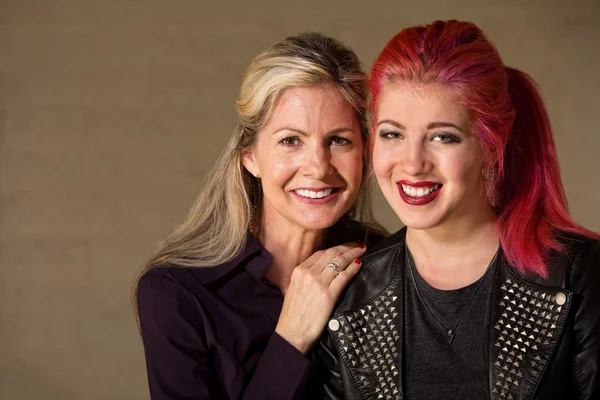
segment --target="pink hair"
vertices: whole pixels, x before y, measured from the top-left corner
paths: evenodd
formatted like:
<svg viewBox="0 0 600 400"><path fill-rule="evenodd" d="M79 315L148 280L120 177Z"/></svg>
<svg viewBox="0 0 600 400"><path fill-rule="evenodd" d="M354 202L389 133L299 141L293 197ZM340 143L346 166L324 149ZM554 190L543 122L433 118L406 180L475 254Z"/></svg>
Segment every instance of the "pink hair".
<svg viewBox="0 0 600 400"><path fill-rule="evenodd" d="M533 80L524 72L505 66L497 50L474 23L452 21L438 21L426 26L418 26L402 30L390 40L375 61L371 73L372 110L374 109L382 86L391 80L441 84L453 91L458 102L469 110L474 128L489 159L494 159L495 178L488 182L488 191L497 216L497 225L501 243L508 262L524 274L531 273L547 277L549 273L547 266L551 251L562 251L563 246L559 239L560 232L570 232L596 238L600 236L574 222L569 213L559 170L556 150L549 119L543 100Z"/></svg>

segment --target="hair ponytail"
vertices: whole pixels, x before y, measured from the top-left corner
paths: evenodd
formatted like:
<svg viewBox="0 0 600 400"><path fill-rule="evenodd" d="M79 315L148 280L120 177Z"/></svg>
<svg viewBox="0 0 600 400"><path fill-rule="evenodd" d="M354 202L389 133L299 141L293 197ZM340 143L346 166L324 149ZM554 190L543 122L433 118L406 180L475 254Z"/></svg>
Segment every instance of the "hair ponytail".
<svg viewBox="0 0 600 400"><path fill-rule="evenodd" d="M496 190L500 207L498 223L502 244L509 262L522 270L525 259L529 270L543 276L548 275L546 259L550 250L560 251L562 248L556 237L558 228L577 231L579 227L571 220L568 211L566 198L561 181L555 145L548 115L541 96L533 80L522 71L507 67L508 87L510 98L515 109L515 120L505 148L502 178Z"/></svg>

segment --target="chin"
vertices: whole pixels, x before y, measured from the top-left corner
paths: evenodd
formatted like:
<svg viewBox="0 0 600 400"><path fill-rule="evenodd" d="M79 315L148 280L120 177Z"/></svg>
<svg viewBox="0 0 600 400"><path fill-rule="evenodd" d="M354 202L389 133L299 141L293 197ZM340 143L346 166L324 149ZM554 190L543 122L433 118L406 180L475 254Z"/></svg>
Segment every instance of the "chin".
<svg viewBox="0 0 600 400"><path fill-rule="evenodd" d="M328 228L334 225L341 217L341 216L334 218L330 215L324 215L322 216L315 216L312 218L302 218L298 220L298 224L303 227L307 230L323 230Z"/></svg>
<svg viewBox="0 0 600 400"><path fill-rule="evenodd" d="M429 214L409 212L406 212L406 210L402 210L402 212L396 212L397 215L401 222L408 228L416 230L424 230L431 229L437 227L440 223L440 219L434 217Z"/></svg>
<svg viewBox="0 0 600 400"><path fill-rule="evenodd" d="M432 224L422 223L424 222L416 223L414 224L409 222L405 223L406 222L402 221L404 225L408 228L412 230L427 230L432 228L436 226Z"/></svg>
<svg viewBox="0 0 600 400"><path fill-rule="evenodd" d="M304 227L304 229L314 231L327 229L332 226L338 221L336 220L334 221L313 221L309 222L304 220L302 224L300 225Z"/></svg>

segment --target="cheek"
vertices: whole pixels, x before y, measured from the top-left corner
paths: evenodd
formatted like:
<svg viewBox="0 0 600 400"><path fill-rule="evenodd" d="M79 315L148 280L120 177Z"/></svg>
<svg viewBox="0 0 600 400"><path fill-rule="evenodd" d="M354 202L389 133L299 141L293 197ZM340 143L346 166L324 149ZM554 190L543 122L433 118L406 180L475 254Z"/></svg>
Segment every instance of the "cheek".
<svg viewBox="0 0 600 400"><path fill-rule="evenodd" d="M477 182L480 171L479 160L471 154L464 154L460 153L453 157L446 158L442 164L440 164L442 170L446 171L447 179L453 181L462 186L470 186Z"/></svg>
<svg viewBox="0 0 600 400"><path fill-rule="evenodd" d="M263 165L265 167L266 173L270 175L274 178L284 179L295 172L302 163L302 159L292 152L273 152L267 156Z"/></svg>
<svg viewBox="0 0 600 400"><path fill-rule="evenodd" d="M362 180L363 166L364 162L362 152L358 151L354 152L351 154L345 154L338 157L334 163L334 167L339 175L349 184L356 187L360 186Z"/></svg>
<svg viewBox="0 0 600 400"><path fill-rule="evenodd" d="M373 156L372 158L373 170L375 174L378 179L390 177L392 171L397 163L397 155L393 150L393 149L381 144L378 142L376 142L373 149Z"/></svg>

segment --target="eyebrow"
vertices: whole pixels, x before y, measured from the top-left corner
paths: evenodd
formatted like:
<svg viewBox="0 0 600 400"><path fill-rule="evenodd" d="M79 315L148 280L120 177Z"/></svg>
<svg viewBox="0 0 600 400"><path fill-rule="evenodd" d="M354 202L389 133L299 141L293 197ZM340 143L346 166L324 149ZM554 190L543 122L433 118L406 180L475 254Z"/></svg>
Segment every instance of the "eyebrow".
<svg viewBox="0 0 600 400"><path fill-rule="evenodd" d="M290 127L284 127L274 131L273 134L276 134L282 131L289 131L297 133L304 136L308 136L308 135L305 131L298 129ZM338 128L333 130L326 133L326 135L330 136L345 132L354 132L355 130L349 127L344 127L342 128Z"/></svg>
<svg viewBox="0 0 600 400"><path fill-rule="evenodd" d="M465 131L458 126L454 124L446 122L433 122L429 124L428 123L427 129L432 129L444 127L450 127L455 129L462 133ZM389 124L396 127L397 128L402 130L406 130L406 128L401 124L393 120L383 120L379 122L378 121L377 126L379 126L385 123L385 124Z"/></svg>
<svg viewBox="0 0 600 400"><path fill-rule="evenodd" d="M454 124L446 122L432 122L434 123L430 123L427 127L427 129L431 129L443 127L450 127L455 129L462 133L465 131L458 126Z"/></svg>

